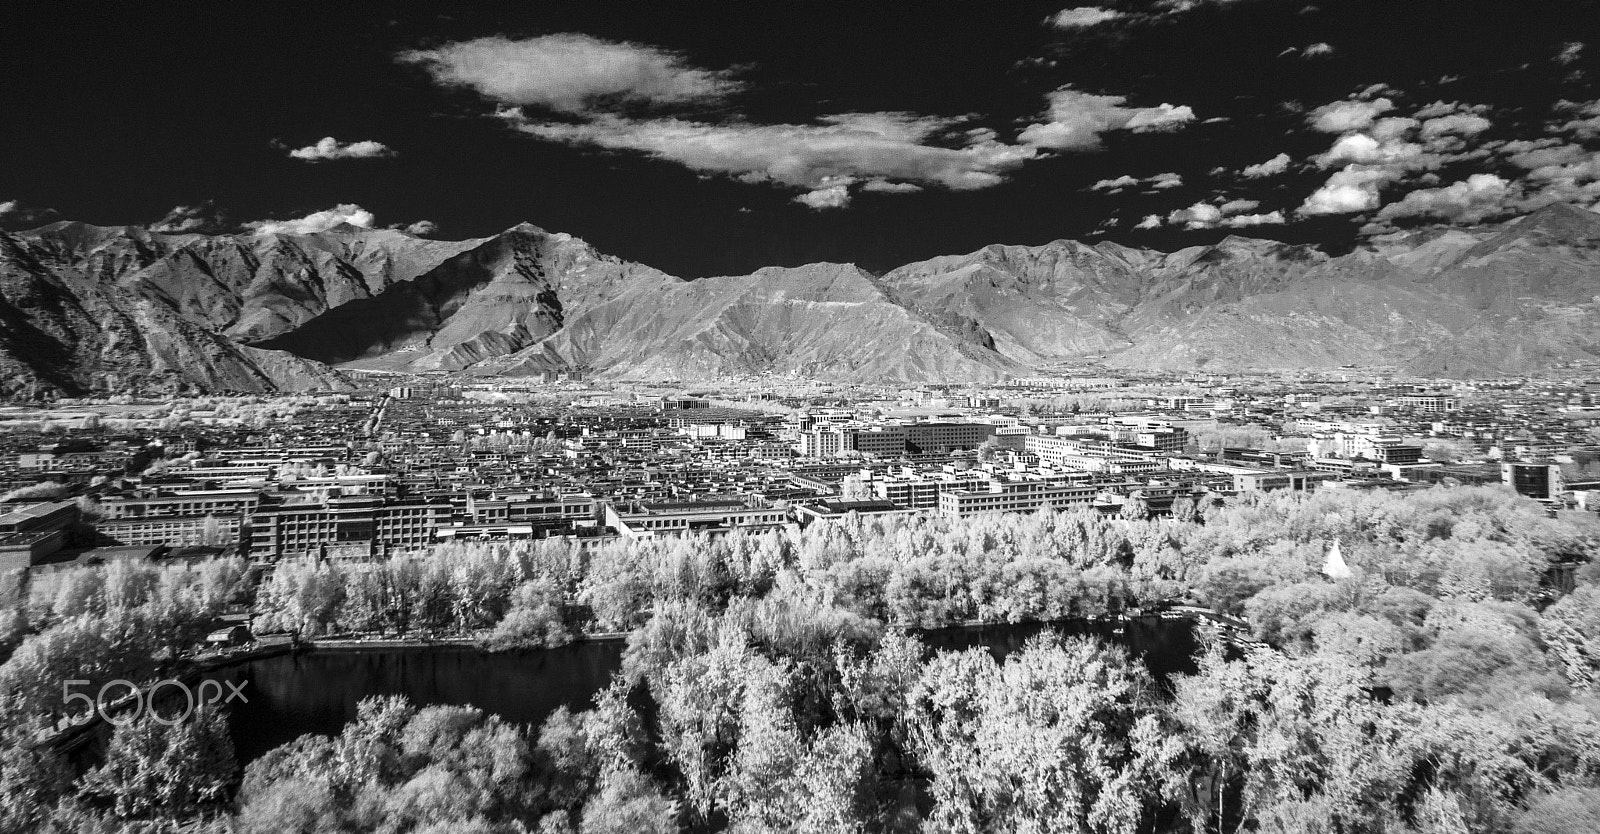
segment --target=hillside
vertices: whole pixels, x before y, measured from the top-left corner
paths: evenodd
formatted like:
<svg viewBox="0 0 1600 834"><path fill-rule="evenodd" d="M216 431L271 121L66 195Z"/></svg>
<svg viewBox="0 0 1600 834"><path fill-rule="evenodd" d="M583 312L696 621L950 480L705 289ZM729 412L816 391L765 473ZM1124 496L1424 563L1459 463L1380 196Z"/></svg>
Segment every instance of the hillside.
<svg viewBox="0 0 1600 834"><path fill-rule="evenodd" d="M1170 253L1061 240L1038 246L989 246L969 254L936 257L875 276L851 265L817 264L689 281L602 254L576 238L523 223L493 237L452 242L346 225L311 235L173 235L68 222L0 236L0 394L25 390L266 391L337 387L345 383L334 368L495 375L574 366L617 377L677 380L771 373L850 381L988 381L1056 363L1100 363L1114 368L1226 370L1385 366L1450 377L1518 373L1600 356L1600 215L1559 204L1507 223L1467 229L1397 233L1335 258L1311 247L1238 237Z"/></svg>

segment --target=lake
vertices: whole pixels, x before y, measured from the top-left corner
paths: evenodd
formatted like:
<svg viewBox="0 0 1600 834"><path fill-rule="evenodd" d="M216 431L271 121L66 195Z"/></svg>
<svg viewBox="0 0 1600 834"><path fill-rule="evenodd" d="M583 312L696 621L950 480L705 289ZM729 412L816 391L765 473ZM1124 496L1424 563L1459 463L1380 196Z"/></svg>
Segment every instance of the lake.
<svg viewBox="0 0 1600 834"><path fill-rule="evenodd" d="M248 702L231 705L230 717L237 757L241 765L305 733L335 735L356 716L358 701L374 695L404 695L417 705L447 704L471 705L513 722L538 726L558 705L583 710L620 667L624 643L602 640L531 652L492 654L461 646L313 650L251 661L212 673L209 677L243 683ZM1152 619L1130 621L1120 634L1116 624L1085 621L934 629L919 634L932 649L953 650L984 646L998 658L1020 649L1027 639L1047 629L1063 634L1096 636L1122 645L1141 658L1158 678L1192 671L1196 641L1189 621Z"/></svg>

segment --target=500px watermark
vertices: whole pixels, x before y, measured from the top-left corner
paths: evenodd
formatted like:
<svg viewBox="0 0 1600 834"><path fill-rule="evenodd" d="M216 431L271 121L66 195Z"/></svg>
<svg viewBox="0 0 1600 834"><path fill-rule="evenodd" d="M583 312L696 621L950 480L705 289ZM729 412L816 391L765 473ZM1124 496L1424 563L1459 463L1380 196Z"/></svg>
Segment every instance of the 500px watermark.
<svg viewBox="0 0 1600 834"><path fill-rule="evenodd" d="M119 726L135 722L148 710L152 720L162 724L175 725L185 720L200 706L249 701L243 691L245 684L229 681L203 680L195 688L184 682L170 678L155 682L146 689L128 680L118 679L105 683L94 698L84 692L73 692L72 687L90 685L92 681L75 679L62 681L63 704L83 703L87 709L72 716L72 724L81 725L93 720L96 715L111 724ZM182 694L185 706L182 712L166 717L154 708L156 697L162 690L175 690ZM115 696L121 688L127 690L119 696L108 699L108 692Z"/></svg>

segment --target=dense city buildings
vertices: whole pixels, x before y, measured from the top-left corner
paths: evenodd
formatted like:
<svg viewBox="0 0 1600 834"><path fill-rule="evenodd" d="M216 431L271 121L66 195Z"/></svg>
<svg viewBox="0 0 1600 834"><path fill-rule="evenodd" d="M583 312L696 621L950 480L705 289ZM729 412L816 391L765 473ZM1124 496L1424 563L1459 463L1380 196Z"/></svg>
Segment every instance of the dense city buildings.
<svg viewBox="0 0 1600 834"><path fill-rule="evenodd" d="M13 566L50 567L114 548L162 548L171 556L206 548L268 563L294 557L370 559L450 542L567 539L585 547L615 539L770 530L851 514L924 513L954 516L1088 507L1107 513L1153 516L1227 494L1341 488L1423 489L1436 484L1500 484L1560 512L1596 512L1600 465L1600 408L1594 383L1536 379L1438 383L1334 374L1296 376L1035 377L980 389L803 386L780 394L740 381L723 390L679 391L594 385L575 379L443 383L425 378L388 379L354 394L167 403L59 402L9 416L0 476L10 491L0 509L0 556Z"/></svg>

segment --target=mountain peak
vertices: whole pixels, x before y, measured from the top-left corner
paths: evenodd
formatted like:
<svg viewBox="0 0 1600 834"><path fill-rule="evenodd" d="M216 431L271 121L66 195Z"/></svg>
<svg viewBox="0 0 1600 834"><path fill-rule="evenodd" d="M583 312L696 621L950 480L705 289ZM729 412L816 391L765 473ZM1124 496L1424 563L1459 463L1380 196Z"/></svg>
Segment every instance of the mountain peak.
<svg viewBox="0 0 1600 834"><path fill-rule="evenodd" d="M1539 231L1555 237L1568 238L1580 238L1600 235L1600 214L1569 203L1554 203L1507 224L1511 229L1519 233Z"/></svg>

